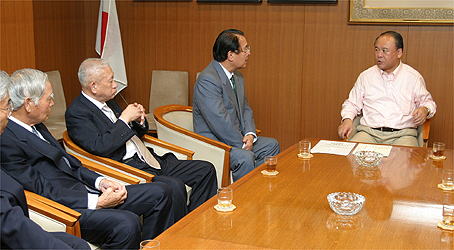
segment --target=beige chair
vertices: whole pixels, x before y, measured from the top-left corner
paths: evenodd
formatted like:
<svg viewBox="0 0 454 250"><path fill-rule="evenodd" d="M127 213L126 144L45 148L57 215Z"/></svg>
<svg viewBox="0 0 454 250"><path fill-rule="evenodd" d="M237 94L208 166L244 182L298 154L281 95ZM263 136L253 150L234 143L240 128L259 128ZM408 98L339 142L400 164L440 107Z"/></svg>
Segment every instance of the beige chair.
<svg viewBox="0 0 454 250"><path fill-rule="evenodd" d="M53 89L55 105L53 107L48 119L44 123L49 130L53 137L58 140L62 140L62 135L66 128L65 118L66 104L62 83L59 71L51 71L47 72L48 78L51 83Z"/></svg>
<svg viewBox="0 0 454 250"><path fill-rule="evenodd" d="M27 200L27 204L29 209L29 218L42 227L45 231L52 232L65 232L81 238L81 233L79 221L81 214L78 212L70 208L56 202L34 193L25 190L25 195ZM107 177L127 184L138 184L140 179L128 176L117 171L112 170L105 167L92 161L79 157L75 155L75 157L82 161L82 165L96 172L103 174ZM100 248L89 243L90 247L93 249L98 249Z"/></svg>
<svg viewBox="0 0 454 250"><path fill-rule="evenodd" d="M430 131L430 123L431 119L427 119L423 125L418 126L417 130L418 132L418 145L421 147L427 147ZM358 115L360 116L356 116L353 121L353 129L351 133L349 138L352 138L354 134L358 133L357 132L357 127L360 123L360 118L361 120L362 115Z"/></svg>
<svg viewBox="0 0 454 250"><path fill-rule="evenodd" d="M230 157L231 146L225 144L197 134L193 130L192 107L180 105L168 105L159 107L154 110L154 117L156 121L158 138L163 140L180 146L188 149L194 151L193 159L200 160L205 160L211 162L215 167L219 186L227 186L231 184Z"/></svg>
<svg viewBox="0 0 454 250"><path fill-rule="evenodd" d="M179 71L152 70L152 78L150 94L149 107L147 118L149 123L149 127L150 131L156 131L156 126L155 122L153 118L153 110L160 106L171 104L188 105L189 92L188 91L188 72Z"/></svg>

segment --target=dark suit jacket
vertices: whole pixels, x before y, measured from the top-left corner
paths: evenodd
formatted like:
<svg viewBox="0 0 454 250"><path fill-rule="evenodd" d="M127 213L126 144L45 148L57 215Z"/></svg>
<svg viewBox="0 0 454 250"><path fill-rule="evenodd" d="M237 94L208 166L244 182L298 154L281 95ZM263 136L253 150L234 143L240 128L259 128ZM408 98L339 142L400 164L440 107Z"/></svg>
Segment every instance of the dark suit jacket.
<svg viewBox="0 0 454 250"><path fill-rule="evenodd" d="M234 147L241 148L243 144L242 140L244 135L249 132L255 133L255 124L252 110L248 104L244 89L244 82L243 77L240 72L234 72L238 99L237 101L229 80L220 65L217 61L212 61L201 73L197 79L194 89L193 102L193 119L194 131L199 134L215 140L220 141Z"/></svg>
<svg viewBox="0 0 454 250"><path fill-rule="evenodd" d="M87 208L88 200L88 192L86 186L95 190L95 181L100 175L83 167L77 159L66 153L60 145L52 136L43 124L38 124L35 126L38 130L48 142L41 139L21 126L10 120L4 132L0 137L1 145L1 157L2 169L22 185L25 189L33 192L65 205L74 209L83 209ZM67 159L70 165L67 164L63 157Z"/></svg>
<svg viewBox="0 0 454 250"><path fill-rule="evenodd" d="M1 179L0 184L0 201L1 249L15 249L24 248L29 249L33 248L54 249L72 249L67 244L58 239L54 238L52 234L45 231L40 227L28 218L28 209L22 186L7 174L0 170ZM79 241L86 245L80 238Z"/></svg>
<svg viewBox="0 0 454 250"><path fill-rule="evenodd" d="M75 143L90 153L122 162L122 159L126 152L126 143L134 134L141 138L148 130L148 124L146 120L143 126L136 122L130 122L130 129L123 121L118 120L114 123L97 107L85 97L81 94L75 99L67 109L65 116L68 134ZM113 111L118 119L121 114L122 110L115 101L111 100L106 103Z"/></svg>

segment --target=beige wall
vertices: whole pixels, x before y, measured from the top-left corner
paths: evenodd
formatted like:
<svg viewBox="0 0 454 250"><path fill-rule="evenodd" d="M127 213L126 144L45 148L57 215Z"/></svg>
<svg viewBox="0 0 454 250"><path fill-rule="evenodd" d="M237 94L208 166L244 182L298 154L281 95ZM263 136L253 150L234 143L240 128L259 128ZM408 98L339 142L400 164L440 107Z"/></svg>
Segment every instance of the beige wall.
<svg viewBox="0 0 454 250"><path fill-rule="evenodd" d="M253 50L247 68L243 71L246 77L246 89L250 104L254 110L257 127L263 130L263 135L277 137L284 149L304 137L318 137L337 140L336 131L340 117L340 105L347 96L358 74L374 63L373 56L373 41L378 34L386 30L395 30L401 32L405 40L405 54L404 61L419 70L425 78L428 88L439 106L438 112L432 123L431 140L444 141L452 148L454 140L453 126L454 62L454 26L427 26L349 25L347 21L349 5L347 0L339 0L337 5L272 5L265 2L258 4L199 4L195 2L138 2L130 0L117 1L117 9L120 21L129 85L122 93L127 99L148 105L151 75L153 69L184 70L190 72L191 92L196 73L202 70L211 60L211 48L215 38L222 29L234 27L243 30ZM94 47L99 1L33 1L36 66L43 70L60 69L68 101L72 100L80 91L76 75L78 64L86 57L95 56ZM16 51L20 46L12 47Z"/></svg>

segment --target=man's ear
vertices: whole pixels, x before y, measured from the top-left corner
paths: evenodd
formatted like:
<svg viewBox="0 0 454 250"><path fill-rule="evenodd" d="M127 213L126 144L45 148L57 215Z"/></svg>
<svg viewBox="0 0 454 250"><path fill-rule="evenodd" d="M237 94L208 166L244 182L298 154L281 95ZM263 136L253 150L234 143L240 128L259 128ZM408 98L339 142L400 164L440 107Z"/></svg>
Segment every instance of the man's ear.
<svg viewBox="0 0 454 250"><path fill-rule="evenodd" d="M400 47L397 51L398 55L397 55L399 59L402 57L403 53L403 49L401 48Z"/></svg>
<svg viewBox="0 0 454 250"><path fill-rule="evenodd" d="M89 83L88 82L88 87L91 93L92 92L94 95L97 91L97 87L95 82L93 81Z"/></svg>
<svg viewBox="0 0 454 250"><path fill-rule="evenodd" d="M23 107L24 105L26 112L30 113L32 110L32 109L31 105L35 105L35 103L30 99L32 98L26 98L24 101Z"/></svg>
<svg viewBox="0 0 454 250"><path fill-rule="evenodd" d="M231 62L232 60L233 62L233 56L235 53L231 51L229 51L227 55L227 60Z"/></svg>

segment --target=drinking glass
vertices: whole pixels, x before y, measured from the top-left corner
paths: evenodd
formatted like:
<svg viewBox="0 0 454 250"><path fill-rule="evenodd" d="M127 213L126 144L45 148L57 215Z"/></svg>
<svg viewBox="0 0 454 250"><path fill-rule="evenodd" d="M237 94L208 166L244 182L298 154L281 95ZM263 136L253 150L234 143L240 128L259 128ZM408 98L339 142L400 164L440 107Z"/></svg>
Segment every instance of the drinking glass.
<svg viewBox="0 0 454 250"><path fill-rule="evenodd" d="M222 187L224 188L219 188L217 194L218 204L220 207L229 208L232 206L233 195L233 191L232 189L227 187Z"/></svg>
<svg viewBox="0 0 454 250"><path fill-rule="evenodd" d="M299 152L298 156L304 158L309 158L311 154L310 155L311 146L311 142L308 140L303 140L299 142Z"/></svg>
<svg viewBox="0 0 454 250"><path fill-rule="evenodd" d="M454 188L454 168L444 168L443 170L443 174L442 183L443 187L450 189Z"/></svg>
<svg viewBox="0 0 454 250"><path fill-rule="evenodd" d="M432 158L436 160L444 159L445 144L441 142L435 142L433 143L432 152Z"/></svg>
<svg viewBox="0 0 454 250"><path fill-rule="evenodd" d="M143 240L140 244L140 249L146 250L148 249L159 250L160 248L160 242L156 240Z"/></svg>
<svg viewBox="0 0 454 250"><path fill-rule="evenodd" d="M443 203L443 219L442 224L446 227L450 229L454 230L454 193L450 192L444 192Z"/></svg>
<svg viewBox="0 0 454 250"><path fill-rule="evenodd" d="M277 161L277 157L275 156L266 156L265 159L266 166L266 170L269 172L274 172L276 171Z"/></svg>

